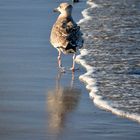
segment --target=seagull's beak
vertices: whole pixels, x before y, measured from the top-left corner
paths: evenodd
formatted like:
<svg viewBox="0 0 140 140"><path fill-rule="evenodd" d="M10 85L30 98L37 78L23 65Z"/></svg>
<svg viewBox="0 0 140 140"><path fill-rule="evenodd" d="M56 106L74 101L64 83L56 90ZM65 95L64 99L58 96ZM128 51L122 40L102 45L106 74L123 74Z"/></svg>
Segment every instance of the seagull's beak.
<svg viewBox="0 0 140 140"><path fill-rule="evenodd" d="M52 11L55 12L59 12L58 8L56 8Z"/></svg>

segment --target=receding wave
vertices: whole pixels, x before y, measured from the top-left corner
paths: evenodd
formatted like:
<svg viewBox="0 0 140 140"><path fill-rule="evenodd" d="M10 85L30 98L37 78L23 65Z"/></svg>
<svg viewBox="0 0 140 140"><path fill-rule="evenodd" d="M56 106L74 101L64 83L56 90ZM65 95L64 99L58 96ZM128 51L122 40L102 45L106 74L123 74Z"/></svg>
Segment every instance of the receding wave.
<svg viewBox="0 0 140 140"><path fill-rule="evenodd" d="M82 65L88 71L79 77L82 81L86 83L86 87L90 92L90 96L93 100L96 105L102 108L120 116L129 118L140 122L140 58L140 50L139 46L140 40L140 10L139 12L140 5L137 0L131 1L120 0L116 1L108 0L107 1L99 0L98 1L94 0L95 1L87 1L88 8L82 11L83 17L79 22L80 26L83 31L85 40L85 44L84 48L80 50L81 55L77 56L76 61Z"/></svg>

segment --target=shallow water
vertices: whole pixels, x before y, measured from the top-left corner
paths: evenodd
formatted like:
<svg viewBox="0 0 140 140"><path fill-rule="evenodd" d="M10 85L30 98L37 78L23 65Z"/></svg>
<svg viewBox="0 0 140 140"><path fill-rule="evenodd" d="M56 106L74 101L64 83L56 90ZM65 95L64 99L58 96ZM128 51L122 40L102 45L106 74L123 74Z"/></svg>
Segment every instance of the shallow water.
<svg viewBox="0 0 140 140"><path fill-rule="evenodd" d="M139 0L118 0L114 1L110 0L105 1L101 0L96 1L92 2L88 2L89 7L82 12L85 18L79 22L82 27L86 39L85 46L85 50L87 54L82 58L87 62L82 65L91 67L89 68L94 70L87 76L91 77L88 79L86 75L81 78L84 81L90 86L91 91L90 96L94 97L94 100L97 105L103 108L111 111L116 114L136 120L140 122L140 45L139 47L140 41L140 4ZM84 50L81 51L84 53ZM97 91L93 90L96 89Z"/></svg>
<svg viewBox="0 0 140 140"><path fill-rule="evenodd" d="M88 92L85 88L84 84L80 83L79 76L86 72L81 67L74 75L69 71L64 74L60 75L57 69L57 53L54 48L50 47L49 36L50 31L53 24L56 19L57 15L52 12L52 9L57 6L60 1L44 0L37 1L29 0L0 0L0 140L68 140L84 140L86 139L91 140L95 139L106 140L124 139L131 140L139 140L139 135L140 125L127 119L123 119L95 107L89 97ZM74 5L75 8L74 15L78 22L81 17L80 13L86 3L82 2ZM63 57L63 64L68 67L71 65L71 56ZM52 105L57 110L54 114ZM66 102L67 100L71 102Z"/></svg>

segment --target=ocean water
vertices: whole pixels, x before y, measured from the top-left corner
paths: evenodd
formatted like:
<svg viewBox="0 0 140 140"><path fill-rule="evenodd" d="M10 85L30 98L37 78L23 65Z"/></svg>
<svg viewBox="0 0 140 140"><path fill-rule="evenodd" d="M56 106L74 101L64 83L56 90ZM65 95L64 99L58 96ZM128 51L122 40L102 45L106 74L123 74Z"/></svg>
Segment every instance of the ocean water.
<svg viewBox="0 0 140 140"><path fill-rule="evenodd" d="M84 33L85 43L85 47L81 50L81 54L77 58L77 62L82 64L88 72L80 76L80 79L86 83L86 87L90 92L90 96L93 100L95 104L101 108L109 111L120 116L129 118L134 120L140 122L140 1L138 0L96 0L92 1L87 1L87 7L82 13L84 18L79 21L79 23Z"/></svg>
<svg viewBox="0 0 140 140"><path fill-rule="evenodd" d="M96 28L93 28L87 33L86 28L87 24L84 22L89 22L88 24L90 27L91 22L88 20L92 17L87 15L89 10L93 11L98 10L102 10L94 6L97 6L91 2L92 6L88 5L82 13L87 17L83 19L81 12L85 7L85 2L88 0L82 0L78 3L74 4L73 15L75 20L80 21L81 28L87 35L85 33L85 46L81 51L81 56L77 57L84 66L86 66L88 73L82 75L86 71L80 66L75 66L81 68L73 74L69 71L63 74L59 73L57 67L57 52L51 45L49 41L50 32L53 25L58 15L59 14L53 13L53 8L57 7L62 0L0 0L0 140L78 140L139 140L140 135L139 131L140 127L139 123L126 119L122 118L100 109L93 104L92 100L89 99L89 95L84 83L79 80L79 78L88 82L87 88L92 89L91 96L96 94L96 103L103 105L103 101L108 104L108 100L103 100L102 96L98 89L103 87L99 83L104 75L99 74L96 67L87 60L89 59L91 63L91 58L88 54L91 46L96 46L92 39L90 39L91 45L89 41L89 33L94 34ZM63 66L70 67L72 63L72 56L62 56ZM89 53L93 56L93 60L95 60L96 53ZM97 3L99 7L103 5L98 3Z"/></svg>

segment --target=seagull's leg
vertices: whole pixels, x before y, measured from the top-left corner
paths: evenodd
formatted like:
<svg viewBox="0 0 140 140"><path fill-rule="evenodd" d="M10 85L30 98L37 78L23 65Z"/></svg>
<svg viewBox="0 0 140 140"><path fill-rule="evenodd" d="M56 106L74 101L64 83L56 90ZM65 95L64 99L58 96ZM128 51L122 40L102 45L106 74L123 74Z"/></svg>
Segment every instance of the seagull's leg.
<svg viewBox="0 0 140 140"><path fill-rule="evenodd" d="M59 68L60 68L62 64L61 63L61 51L59 49L58 54L58 58L57 58L58 60L58 64Z"/></svg>
<svg viewBox="0 0 140 140"><path fill-rule="evenodd" d="M76 54L74 54L73 57L73 63L71 68L70 68L74 73L75 69L75 62Z"/></svg>
<svg viewBox="0 0 140 140"><path fill-rule="evenodd" d="M64 67L62 67L61 58L61 52L62 51L58 50L58 65L61 71L61 72L65 72Z"/></svg>

